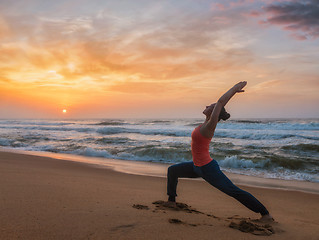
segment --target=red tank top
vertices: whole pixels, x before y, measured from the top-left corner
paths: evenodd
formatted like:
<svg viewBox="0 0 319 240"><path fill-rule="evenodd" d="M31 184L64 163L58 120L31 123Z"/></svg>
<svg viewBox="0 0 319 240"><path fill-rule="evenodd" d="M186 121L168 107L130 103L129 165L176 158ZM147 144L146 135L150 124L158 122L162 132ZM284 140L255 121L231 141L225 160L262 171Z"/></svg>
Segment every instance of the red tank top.
<svg viewBox="0 0 319 240"><path fill-rule="evenodd" d="M192 155L193 157L193 161L195 166L201 166L205 165L211 161L213 160L210 156L209 149L209 145L211 141L211 138L204 137L200 132L200 129L201 125L200 125L193 130L191 137L192 137L191 146Z"/></svg>

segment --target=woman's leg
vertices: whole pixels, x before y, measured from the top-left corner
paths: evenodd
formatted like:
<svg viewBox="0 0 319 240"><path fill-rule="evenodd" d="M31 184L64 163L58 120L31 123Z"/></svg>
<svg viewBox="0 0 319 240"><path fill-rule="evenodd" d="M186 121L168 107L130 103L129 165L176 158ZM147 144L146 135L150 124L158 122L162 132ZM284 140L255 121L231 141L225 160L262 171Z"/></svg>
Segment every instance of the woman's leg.
<svg viewBox="0 0 319 240"><path fill-rule="evenodd" d="M254 196L247 192L241 189L234 185L220 169L218 164L214 159L210 163L199 168L195 166L195 171L209 183L221 191L232 197L233 197L244 205L251 210L262 215L266 215L270 213L268 211L264 205L257 200Z"/></svg>
<svg viewBox="0 0 319 240"><path fill-rule="evenodd" d="M175 201L175 197L177 196L176 192L178 180L178 178L195 178L200 177L194 172L193 165L194 167L193 162L185 162L177 164L176 164L169 167L167 173L167 194L169 197L169 201Z"/></svg>

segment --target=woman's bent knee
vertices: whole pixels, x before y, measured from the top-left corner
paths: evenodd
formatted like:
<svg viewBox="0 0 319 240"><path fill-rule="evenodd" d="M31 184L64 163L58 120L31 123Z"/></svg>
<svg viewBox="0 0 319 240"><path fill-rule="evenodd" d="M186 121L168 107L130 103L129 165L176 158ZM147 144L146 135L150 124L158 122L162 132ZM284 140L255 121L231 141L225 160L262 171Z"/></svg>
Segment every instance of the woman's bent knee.
<svg viewBox="0 0 319 240"><path fill-rule="evenodd" d="M169 167L168 166L167 175L168 176L172 176L174 173L174 165L173 165Z"/></svg>

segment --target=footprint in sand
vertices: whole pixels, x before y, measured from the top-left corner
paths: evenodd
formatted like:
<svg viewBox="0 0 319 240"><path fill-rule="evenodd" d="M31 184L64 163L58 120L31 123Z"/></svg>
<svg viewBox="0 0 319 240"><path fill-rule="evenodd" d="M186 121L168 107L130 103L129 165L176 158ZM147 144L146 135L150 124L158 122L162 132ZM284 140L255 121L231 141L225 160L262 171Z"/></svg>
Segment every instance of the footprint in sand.
<svg viewBox="0 0 319 240"><path fill-rule="evenodd" d="M253 220L249 218L243 218L237 215L235 215L235 216L227 218L226 221L230 221L229 227L232 228L237 229L243 232L250 233L256 235L270 236L276 232L284 232L280 229L278 228L275 229L270 223L267 224L262 222L257 219ZM277 224L277 222L272 222L272 224Z"/></svg>
<svg viewBox="0 0 319 240"><path fill-rule="evenodd" d="M206 216L215 218L220 220L220 218L211 214L207 214L203 212L199 211L184 203L182 203L176 202L176 205L174 205L165 201L159 200L157 201L153 201L155 202L151 203L155 205L157 210L166 210L181 211L189 213L193 213L206 215Z"/></svg>
<svg viewBox="0 0 319 240"><path fill-rule="evenodd" d="M275 233L275 232L272 226L268 224L262 225L257 224L252 222L248 220L242 220L238 222L236 222L232 221L229 225L229 227L237 229L243 232L250 233L257 235L269 236Z"/></svg>
<svg viewBox="0 0 319 240"><path fill-rule="evenodd" d="M150 210L149 209L149 207L144 205L138 204L133 204L133 206L131 207L138 209Z"/></svg>
<svg viewBox="0 0 319 240"><path fill-rule="evenodd" d="M129 231L134 228L135 228L136 225L134 224L129 224L125 225L122 225L116 226L111 229L112 232L119 231L125 232Z"/></svg>
<svg viewBox="0 0 319 240"><path fill-rule="evenodd" d="M173 218L171 219L169 219L169 223L176 224L180 224L187 225L195 227L199 225L197 224L190 224L183 221L179 219Z"/></svg>

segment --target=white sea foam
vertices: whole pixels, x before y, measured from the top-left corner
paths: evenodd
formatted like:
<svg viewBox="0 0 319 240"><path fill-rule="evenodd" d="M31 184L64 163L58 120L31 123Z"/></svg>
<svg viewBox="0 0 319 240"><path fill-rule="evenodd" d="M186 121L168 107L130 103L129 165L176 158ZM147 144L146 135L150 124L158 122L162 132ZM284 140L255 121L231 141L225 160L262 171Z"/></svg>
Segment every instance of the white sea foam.
<svg viewBox="0 0 319 240"><path fill-rule="evenodd" d="M4 138L0 138L0 146L11 146L12 142L12 140Z"/></svg>
<svg viewBox="0 0 319 240"><path fill-rule="evenodd" d="M267 160L256 162L255 163L251 160L239 159L236 155L234 156L229 156L224 159L225 160L220 160L219 163L220 166L226 168L244 169L251 168L261 168L265 166L265 164L269 162L269 160Z"/></svg>
<svg viewBox="0 0 319 240"><path fill-rule="evenodd" d="M96 157L100 157L111 158L113 157L110 153L105 150L98 150L88 147L87 147L83 149L80 149L72 151L65 151L68 153L80 155Z"/></svg>

